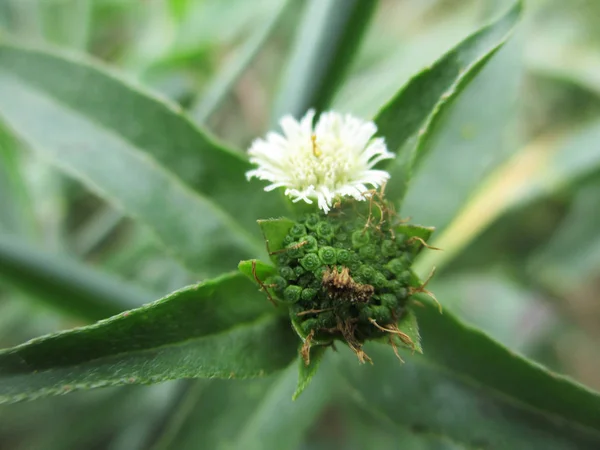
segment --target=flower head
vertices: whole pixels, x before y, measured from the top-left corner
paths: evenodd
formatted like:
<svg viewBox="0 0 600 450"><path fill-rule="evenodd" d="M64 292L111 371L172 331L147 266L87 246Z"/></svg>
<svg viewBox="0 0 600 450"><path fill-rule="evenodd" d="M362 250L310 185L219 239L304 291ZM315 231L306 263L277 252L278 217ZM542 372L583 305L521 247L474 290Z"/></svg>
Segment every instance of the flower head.
<svg viewBox="0 0 600 450"><path fill-rule="evenodd" d="M281 187L286 187L285 194L291 197L294 202L302 200L311 204L315 198L320 209L327 213L330 209L335 198L349 196L359 200L365 200L368 195L368 185L376 189L390 177L386 171L372 169L379 161L395 157L387 149L383 138L373 138L377 130L375 123L361 120L350 115L344 115L334 112L324 112L319 118L317 124L313 127L314 110L310 110L299 122L290 116L283 117L280 122L283 134L272 132L268 133L265 139L256 139L249 150L250 161L259 167L246 173L248 179L254 177L272 182L264 190L268 191Z"/></svg>

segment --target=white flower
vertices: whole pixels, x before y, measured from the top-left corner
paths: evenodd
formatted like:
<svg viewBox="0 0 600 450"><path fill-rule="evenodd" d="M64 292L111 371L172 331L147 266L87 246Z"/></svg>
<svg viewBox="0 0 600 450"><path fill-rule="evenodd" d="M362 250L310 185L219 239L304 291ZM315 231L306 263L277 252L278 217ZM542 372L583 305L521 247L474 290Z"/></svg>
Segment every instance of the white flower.
<svg viewBox="0 0 600 450"><path fill-rule="evenodd" d="M365 200L368 195L368 185L376 189L390 177L386 171L371 169L381 160L392 158L396 156L388 151L383 138L373 138L377 130L375 123L361 120L350 115L343 116L335 112L326 112L321 115L315 127L313 127L314 110L310 110L299 122L289 115L282 118L280 122L283 134L272 132L268 133L265 139L256 139L249 150L250 161L259 167L246 173L248 179L254 177L272 182L264 190L269 191L281 187L286 187L285 194L291 197L294 202L302 200L311 204L313 199L317 199L318 205L326 214L330 209L335 198L349 196L359 200Z"/></svg>

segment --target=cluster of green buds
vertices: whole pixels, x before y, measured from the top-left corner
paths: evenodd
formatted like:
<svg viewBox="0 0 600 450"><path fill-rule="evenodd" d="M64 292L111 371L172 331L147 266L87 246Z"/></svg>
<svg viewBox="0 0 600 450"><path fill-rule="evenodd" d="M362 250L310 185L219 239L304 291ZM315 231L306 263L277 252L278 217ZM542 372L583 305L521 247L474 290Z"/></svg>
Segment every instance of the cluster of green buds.
<svg viewBox="0 0 600 450"><path fill-rule="evenodd" d="M387 339L392 344L414 345L409 336L398 329L397 322L405 314L411 294L423 290L422 284L411 270L412 263L433 229L399 223L388 204L381 198L377 205L351 202L327 214L319 212L305 215L295 222L287 219L260 221L276 270L264 279L257 280L273 300L288 305L293 326L304 342L303 356L308 362L311 345L331 345L336 340L344 341L354 351L362 362L369 359L362 349L364 341L375 339Z"/></svg>

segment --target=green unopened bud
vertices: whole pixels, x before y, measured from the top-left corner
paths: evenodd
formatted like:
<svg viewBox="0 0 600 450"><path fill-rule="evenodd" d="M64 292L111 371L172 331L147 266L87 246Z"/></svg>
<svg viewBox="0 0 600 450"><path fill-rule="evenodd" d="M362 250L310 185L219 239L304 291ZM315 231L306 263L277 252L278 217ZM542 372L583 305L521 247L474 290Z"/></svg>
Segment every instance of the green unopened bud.
<svg viewBox="0 0 600 450"><path fill-rule="evenodd" d="M274 291L279 293L283 291L287 286L287 282L283 277L279 276L270 276L272 277L268 277L265 281L265 284L270 285L274 285L273 289Z"/></svg>
<svg viewBox="0 0 600 450"><path fill-rule="evenodd" d="M318 292L318 290L316 289L310 288L306 288L302 290L301 299L304 301L312 301L316 296Z"/></svg>
<svg viewBox="0 0 600 450"><path fill-rule="evenodd" d="M395 242L391 240L384 240L381 245L381 251L382 255L388 258L391 258L395 256L397 252L397 247Z"/></svg>
<svg viewBox="0 0 600 450"><path fill-rule="evenodd" d="M305 225L310 231L315 230L317 226L320 222L319 216L315 214L311 214L313 215L309 215L305 221Z"/></svg>
<svg viewBox="0 0 600 450"><path fill-rule="evenodd" d="M376 258L377 254L377 247L372 244L368 244L363 246L359 248L359 254L363 260L367 259L369 260L373 260Z"/></svg>
<svg viewBox="0 0 600 450"><path fill-rule="evenodd" d="M372 318L380 325L384 325L392 321L392 317L390 311L386 306L372 305Z"/></svg>
<svg viewBox="0 0 600 450"><path fill-rule="evenodd" d="M316 230L316 232L319 238L323 239L329 242L333 237L334 235L334 229L332 225L330 223L326 222L321 222L317 225Z"/></svg>
<svg viewBox="0 0 600 450"><path fill-rule="evenodd" d="M348 250L342 249L338 249L336 253L337 253L336 257L337 263L343 265L347 265L349 262L351 258L351 254Z"/></svg>
<svg viewBox="0 0 600 450"><path fill-rule="evenodd" d="M380 296L381 305L386 307L391 310L395 310L398 306L398 300L394 294L384 294Z"/></svg>
<svg viewBox="0 0 600 450"><path fill-rule="evenodd" d="M316 319L313 318L305 320L301 325L301 328L303 332L303 333L308 334L313 330L318 328L318 324Z"/></svg>
<svg viewBox="0 0 600 450"><path fill-rule="evenodd" d="M312 236L305 236L300 239L300 242L307 242L302 247L305 253L310 253L319 251L318 250L318 243L316 238Z"/></svg>
<svg viewBox="0 0 600 450"><path fill-rule="evenodd" d="M362 230L357 230L352 233L352 244L354 248L358 249L363 246L368 244L370 241L370 236L368 231Z"/></svg>
<svg viewBox="0 0 600 450"><path fill-rule="evenodd" d="M317 255L318 254L310 253L306 255L300 260L300 263L304 269L308 271L313 272L318 268L321 266L321 261Z"/></svg>
<svg viewBox="0 0 600 450"><path fill-rule="evenodd" d="M302 289L300 286L289 285L291 286L286 287L284 291L283 298L284 296L284 301L288 303L295 303L299 301L301 297Z"/></svg>
<svg viewBox="0 0 600 450"><path fill-rule="evenodd" d="M282 277L287 280L296 280L297 276L295 272L291 267L287 266L284 266L279 268L279 272L281 276Z"/></svg>
<svg viewBox="0 0 600 450"><path fill-rule="evenodd" d="M304 250L303 247L305 246L300 244L301 241L297 242L294 241L286 246L287 251L286 252L290 258L294 259L298 259L302 257L304 254Z"/></svg>
<svg viewBox="0 0 600 450"><path fill-rule="evenodd" d="M299 238L305 236L307 233L306 227L300 223L296 223L291 229L290 228L289 235L295 238Z"/></svg>
<svg viewBox="0 0 600 450"><path fill-rule="evenodd" d="M319 249L318 254L319 258L323 264L328 265L332 265L336 263L336 250L332 247L323 247Z"/></svg>

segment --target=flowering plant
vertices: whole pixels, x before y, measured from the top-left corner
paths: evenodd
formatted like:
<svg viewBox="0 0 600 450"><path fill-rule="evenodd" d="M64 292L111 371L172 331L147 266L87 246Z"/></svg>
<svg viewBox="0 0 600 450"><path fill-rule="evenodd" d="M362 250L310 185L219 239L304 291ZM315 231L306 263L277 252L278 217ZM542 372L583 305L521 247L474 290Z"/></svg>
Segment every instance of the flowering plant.
<svg viewBox="0 0 600 450"><path fill-rule="evenodd" d="M84 252L89 265L50 254L24 243L21 225L0 236L0 276L11 287L65 311L76 322L61 323L66 329L16 344L12 339L0 353L0 403L12 403L103 387L146 384L185 379L195 380L149 387L135 401L107 399L113 390L99 390L98 398L110 405L110 415L98 407L104 420L133 405L146 438L137 443L144 448L188 448L177 436L183 427L202 429L204 448L290 448L310 439L309 427L322 422L328 430L336 427L332 417L347 422L359 448L377 446L392 436L393 448L402 429L420 439L431 434L473 448L599 448L600 397L585 387L515 353L454 314L449 288L437 303L428 286L435 266L448 270L457 262L452 259L483 227L499 197L489 196L477 213L459 216L460 234L451 220L461 201L471 200L471 191L503 153L487 150L496 143L498 123L489 124L485 94L496 90L499 78L481 88L509 37L522 12L519 1L497 20L471 35L403 85L364 120L347 113L352 107L330 109L377 2L336 2L314 0L306 12L305 27L320 25L292 56L274 116L281 119L279 128L254 141L247 152L232 149L203 130L220 100L195 105L189 114L90 59L6 41L0 42L0 130L7 149L25 146L75 179L122 212L111 224L116 239L131 226L138 232L128 242L136 253L98 262L113 275L93 268L94 251ZM166 283L151 264L157 260L170 264ZM466 97L477 106L451 122ZM352 84L345 92L346 99L360 91ZM154 427L167 422L158 440ZM232 92L217 82L217 92ZM210 441L213 428L220 439ZM121 442L134 440L129 433Z"/></svg>

